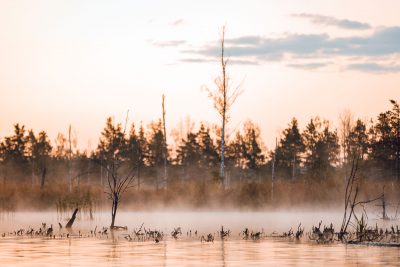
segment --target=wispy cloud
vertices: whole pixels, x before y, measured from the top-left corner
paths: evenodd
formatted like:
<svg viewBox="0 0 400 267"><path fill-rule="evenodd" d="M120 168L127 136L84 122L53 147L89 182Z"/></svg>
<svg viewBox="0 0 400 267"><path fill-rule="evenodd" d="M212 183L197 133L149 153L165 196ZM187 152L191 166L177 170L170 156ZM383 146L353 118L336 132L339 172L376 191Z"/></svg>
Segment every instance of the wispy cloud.
<svg viewBox="0 0 400 267"><path fill-rule="evenodd" d="M211 58L184 58L180 60L181 62L192 63L204 63L215 62L219 59ZM259 64L256 60L252 60L234 59L229 59L229 63L235 65L257 65Z"/></svg>
<svg viewBox="0 0 400 267"><path fill-rule="evenodd" d="M249 59L251 60L235 59L231 59L228 61L232 64L237 65L259 65L259 62L257 60L253 60Z"/></svg>
<svg viewBox="0 0 400 267"><path fill-rule="evenodd" d="M176 20L175 20L171 22L170 21L170 25L176 27L176 26L180 26L184 24L184 20L182 19L178 19Z"/></svg>
<svg viewBox="0 0 400 267"><path fill-rule="evenodd" d="M377 73L391 73L400 72L400 65L385 64L369 63L355 63L357 64L352 64L348 65L347 69L351 70L355 70L364 72Z"/></svg>
<svg viewBox="0 0 400 267"><path fill-rule="evenodd" d="M169 41L163 41L155 42L151 43L155 46L162 47L175 47L180 46L186 43L186 41L184 40L167 40Z"/></svg>
<svg viewBox="0 0 400 267"><path fill-rule="evenodd" d="M330 64L326 63L297 63L295 64L289 64L286 66L293 68L309 70L313 70L328 66Z"/></svg>
<svg viewBox="0 0 400 267"><path fill-rule="evenodd" d="M294 17L307 19L311 21L312 23L317 24L331 26L335 26L344 29L359 30L363 30L370 29L371 25L367 23L352 20L344 19L339 19L334 17L315 14L302 13L300 14L293 14L292 16Z"/></svg>
<svg viewBox="0 0 400 267"><path fill-rule="evenodd" d="M212 62L216 61L210 58L184 58L180 60L183 62L192 63L204 63Z"/></svg>

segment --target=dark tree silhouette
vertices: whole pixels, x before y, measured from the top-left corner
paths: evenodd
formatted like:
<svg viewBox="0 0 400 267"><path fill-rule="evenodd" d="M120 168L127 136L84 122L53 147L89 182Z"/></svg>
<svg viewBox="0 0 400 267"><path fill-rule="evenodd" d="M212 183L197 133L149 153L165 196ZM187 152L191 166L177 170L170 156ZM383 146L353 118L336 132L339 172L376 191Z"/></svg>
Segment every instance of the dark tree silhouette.
<svg viewBox="0 0 400 267"><path fill-rule="evenodd" d="M5 163L11 161L17 164L23 163L27 163L26 150L26 145L28 140L26 134L25 127L24 125L20 126L18 123L14 125L14 135L10 136L4 138L4 141L0 145L0 150L2 155L2 159Z"/></svg>
<svg viewBox="0 0 400 267"><path fill-rule="evenodd" d="M264 162L264 156L261 149L261 144L260 131L258 127L251 121L247 121L244 125L243 146L243 156L246 168L253 170L257 170L261 167Z"/></svg>
<svg viewBox="0 0 400 267"><path fill-rule="evenodd" d="M380 113L375 124L371 130L371 150L370 157L377 165L382 175L389 172L400 180L399 174L400 140L400 111L398 103L392 99L391 104L393 105L392 109L385 112Z"/></svg>
<svg viewBox="0 0 400 267"><path fill-rule="evenodd" d="M331 131L330 126L328 121L321 122L319 118L317 117L310 120L309 124L307 125L303 135L306 151L305 161L305 165L309 172L310 176L317 178L321 178L321 176L326 176L328 173L338 161L339 149L338 139L336 130Z"/></svg>
<svg viewBox="0 0 400 267"><path fill-rule="evenodd" d="M302 155L305 150L305 146L303 141L303 137L301 135L298 126L297 118L293 118L291 122L288 127L283 131L281 141L280 139L279 144L275 151L276 154L275 157L277 168L279 169L288 176L295 177L296 173L296 169L302 162Z"/></svg>
<svg viewBox="0 0 400 267"><path fill-rule="evenodd" d="M217 153L215 145L212 138L211 137L210 133L210 129L205 127L202 123L199 130L197 134L197 138L201 156L200 163L200 167L208 169L217 166L218 162L218 153Z"/></svg>
<svg viewBox="0 0 400 267"><path fill-rule="evenodd" d="M45 180L47 169L46 165L50 158L50 154L52 150L52 145L51 147L50 141L45 131L41 131L37 137L36 137L32 129L28 132L27 143L27 156L32 168L32 184L34 184L34 177L39 174L41 175L41 187L43 188Z"/></svg>
<svg viewBox="0 0 400 267"><path fill-rule="evenodd" d="M362 120L358 119L357 120L355 124L350 130L348 138L347 153L346 153L350 158L354 158L354 156L358 155L360 160L364 160L367 156L369 143L367 129L366 125Z"/></svg>
<svg viewBox="0 0 400 267"><path fill-rule="evenodd" d="M200 147L197 141L197 135L194 133L188 133L186 139L182 140L182 145L178 148L177 152L177 156L176 156L178 164L179 164L186 167L186 168L193 165L195 166L199 166L201 155Z"/></svg>
<svg viewBox="0 0 400 267"><path fill-rule="evenodd" d="M149 125L150 130L149 137L147 143L148 143L147 154L147 162L148 166L152 168L156 172L155 177L156 177L155 181L156 189L158 190L161 184L160 177L159 178L160 173L160 169L164 164L165 155L166 151L165 152L164 140L165 142L163 131L162 122L160 119L157 123L153 122ZM168 159L168 154L166 156Z"/></svg>

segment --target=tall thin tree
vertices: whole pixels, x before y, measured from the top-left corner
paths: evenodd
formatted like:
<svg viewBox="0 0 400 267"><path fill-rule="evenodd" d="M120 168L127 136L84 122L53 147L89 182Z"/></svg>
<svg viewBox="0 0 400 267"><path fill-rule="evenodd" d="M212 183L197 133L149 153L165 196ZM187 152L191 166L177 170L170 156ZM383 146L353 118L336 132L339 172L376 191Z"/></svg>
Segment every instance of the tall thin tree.
<svg viewBox="0 0 400 267"><path fill-rule="evenodd" d="M229 82L229 76L227 70L228 59L225 58L225 34L226 30L224 25L221 31L221 36L220 40L221 50L220 58L221 68L221 75L215 79L216 88L213 91L208 88L204 88L212 99L214 103L214 107L220 115L221 119L221 136L220 159L220 177L222 185L224 188L225 178L225 143L226 125L229 118L228 113L231 107L241 93L240 85L233 90L232 91L231 85Z"/></svg>
<svg viewBox="0 0 400 267"><path fill-rule="evenodd" d="M69 147L68 154L68 176L69 192L72 192L72 180L71 167L72 153L72 149L71 132L71 125L69 125L68 136Z"/></svg>
<svg viewBox="0 0 400 267"><path fill-rule="evenodd" d="M165 96L163 93L162 98L162 112L163 128L163 132L164 138L163 147L164 165L164 184L166 190L168 184L167 181L167 148L166 129L166 120L165 101Z"/></svg>

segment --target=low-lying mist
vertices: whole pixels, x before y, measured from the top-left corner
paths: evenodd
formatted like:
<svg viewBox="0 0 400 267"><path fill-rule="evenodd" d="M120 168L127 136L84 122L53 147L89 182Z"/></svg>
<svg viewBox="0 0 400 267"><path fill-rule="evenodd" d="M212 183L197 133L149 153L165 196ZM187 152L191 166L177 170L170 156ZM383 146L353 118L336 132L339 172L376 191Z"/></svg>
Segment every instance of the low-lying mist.
<svg viewBox="0 0 400 267"><path fill-rule="evenodd" d="M294 180L277 180L272 184L269 176L264 179L240 181L233 182L223 189L219 182L211 179L201 180L195 179L184 181L170 177L167 188L155 187L150 177L142 177L143 183L138 187L132 187L122 194L119 209L125 211L196 210L257 211L269 211L286 209L295 210L303 209L307 210L324 209L342 209L344 201L345 182L342 177L332 177L325 180L315 181L301 178ZM0 211L56 211L60 213L70 213L76 208L89 215L99 211L110 209L111 203L106 194L108 187L106 182L102 185L91 177L91 183L83 182L74 185L69 192L69 185L62 179L53 179L42 187L38 185L32 185L31 181L9 181L0 186ZM371 199L381 194L384 189L386 202L391 204L387 207L397 208L399 201L398 195L399 185L391 181L384 182L380 181L369 180L360 185L359 199Z"/></svg>

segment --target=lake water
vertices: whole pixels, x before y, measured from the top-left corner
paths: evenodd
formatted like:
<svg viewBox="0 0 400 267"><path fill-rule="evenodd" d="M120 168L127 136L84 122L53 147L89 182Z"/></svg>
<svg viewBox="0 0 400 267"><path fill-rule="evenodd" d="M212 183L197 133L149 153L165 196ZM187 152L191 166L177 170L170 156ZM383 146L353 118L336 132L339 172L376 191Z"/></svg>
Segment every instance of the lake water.
<svg viewBox="0 0 400 267"><path fill-rule="evenodd" d="M164 266L331 266L376 266L380 265L393 266L400 265L400 248L373 247L336 244L316 245L305 237L301 241L268 237L255 241L242 239L239 234L245 227L255 231L263 231L268 235L274 231L281 233L291 228L295 231L300 221L307 231L321 220L328 225L331 221L338 229L341 218L341 212L314 211L256 212L171 212L122 212L116 216L118 225L128 226L128 231L119 231L113 235L99 235L87 237L93 229L101 230L103 226L109 225L109 213L97 213L92 221L82 218L74 223L74 236L67 238L65 229L59 229L58 222L65 224L65 219L61 218L55 213L24 213L20 212L9 215L2 216L0 220L0 233L7 233L5 237L0 237L0 266ZM124 237L140 227L142 222L147 229L156 229L168 234L176 227L182 227L182 235L176 240L169 235L158 243L151 241L128 241ZM53 225L55 238L18 236L9 233L14 230L31 227L38 229L42 222ZM222 242L218 237L211 243L200 242L200 236L219 231L222 225L232 232L230 237ZM370 224L375 225L376 221L371 220ZM193 234L197 229L198 235Z"/></svg>

